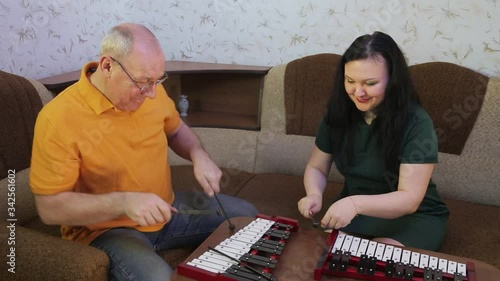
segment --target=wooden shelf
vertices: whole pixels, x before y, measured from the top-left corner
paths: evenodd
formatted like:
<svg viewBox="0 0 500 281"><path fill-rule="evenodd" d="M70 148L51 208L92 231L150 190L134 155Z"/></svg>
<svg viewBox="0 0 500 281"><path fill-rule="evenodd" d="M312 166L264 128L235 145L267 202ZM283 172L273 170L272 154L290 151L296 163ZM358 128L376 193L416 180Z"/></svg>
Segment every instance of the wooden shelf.
<svg viewBox="0 0 500 281"><path fill-rule="evenodd" d="M188 116L185 120L187 124L193 127L212 127L260 130L260 104L264 77L271 68L266 66L256 66L178 61L166 61L166 70L170 77L163 84L172 100L177 103L181 94L187 96L190 104ZM56 95L61 91L78 80L80 75L80 69L69 73L38 79L42 84Z"/></svg>
<svg viewBox="0 0 500 281"><path fill-rule="evenodd" d="M221 128L241 129L250 130L258 130L261 128L257 123L255 116L251 116L238 114L234 114L215 112L188 112L188 116L185 117L181 117L184 121L187 124L191 127L198 127Z"/></svg>
<svg viewBox="0 0 500 281"><path fill-rule="evenodd" d="M165 69L169 75L174 74L203 73L240 73L260 75L265 75L271 67L263 66L237 65L233 64L224 64L206 63L182 61L166 61ZM46 86L46 88L52 91L53 90L63 89L77 81L79 79L81 70L76 70L70 72L43 78L37 80Z"/></svg>

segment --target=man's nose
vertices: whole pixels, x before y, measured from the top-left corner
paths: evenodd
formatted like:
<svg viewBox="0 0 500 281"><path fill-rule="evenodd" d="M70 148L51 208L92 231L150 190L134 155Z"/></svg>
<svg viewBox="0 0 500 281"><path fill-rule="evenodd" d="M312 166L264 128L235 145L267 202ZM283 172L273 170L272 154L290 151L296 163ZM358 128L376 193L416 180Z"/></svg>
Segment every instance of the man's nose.
<svg viewBox="0 0 500 281"><path fill-rule="evenodd" d="M146 88L143 94L147 97L151 99L154 99L156 96L156 91L157 85L153 85L155 86L148 87L147 90Z"/></svg>

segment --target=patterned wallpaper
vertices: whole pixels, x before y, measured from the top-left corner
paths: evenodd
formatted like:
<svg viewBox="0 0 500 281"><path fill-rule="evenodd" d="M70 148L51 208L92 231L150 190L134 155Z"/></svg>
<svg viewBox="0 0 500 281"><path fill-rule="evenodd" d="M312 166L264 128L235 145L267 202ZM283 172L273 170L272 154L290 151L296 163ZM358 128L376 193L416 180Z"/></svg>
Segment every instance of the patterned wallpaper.
<svg viewBox="0 0 500 281"><path fill-rule="evenodd" d="M59 0L0 0L0 69L35 79L80 69L85 62L96 59L101 38L110 27L118 23L128 21L146 24L158 37L169 60L179 60L275 66L309 54L329 52L341 54L357 36L377 30L391 34L404 50L410 64L432 61L446 61L462 65L490 76L500 76L500 1L496 0L399 0L381 1L369 0L193 0L93 0L81 1Z"/></svg>

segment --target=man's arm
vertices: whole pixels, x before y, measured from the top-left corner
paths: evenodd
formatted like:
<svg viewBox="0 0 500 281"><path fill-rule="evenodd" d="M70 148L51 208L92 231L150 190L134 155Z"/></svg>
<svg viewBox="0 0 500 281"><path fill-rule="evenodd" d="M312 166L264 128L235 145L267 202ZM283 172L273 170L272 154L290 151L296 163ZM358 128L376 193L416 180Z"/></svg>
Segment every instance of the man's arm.
<svg viewBox="0 0 500 281"><path fill-rule="evenodd" d="M155 194L135 192L114 192L106 194L91 194L72 192L67 191L52 195L35 195L35 200L39 215L42 221L47 224L66 225L88 225L112 220L118 217L125 215L142 226L168 222L171 217L171 206Z"/></svg>
<svg viewBox="0 0 500 281"><path fill-rule="evenodd" d="M200 184L205 192L211 197L215 193L220 191L219 183L222 176L222 172L209 156L203 147L200 140L190 128L186 124L181 121L181 122L177 129L167 135L169 146L176 154L188 160L192 161L194 169L194 174L197 180Z"/></svg>

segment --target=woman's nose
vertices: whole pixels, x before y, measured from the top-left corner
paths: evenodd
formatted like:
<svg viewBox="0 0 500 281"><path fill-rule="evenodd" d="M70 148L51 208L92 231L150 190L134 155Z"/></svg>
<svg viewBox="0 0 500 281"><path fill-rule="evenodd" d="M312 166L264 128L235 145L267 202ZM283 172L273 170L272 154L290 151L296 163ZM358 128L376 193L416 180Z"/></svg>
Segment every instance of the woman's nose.
<svg viewBox="0 0 500 281"><path fill-rule="evenodd" d="M355 90L354 95L358 97L364 96L365 94L365 93L362 87L359 86L355 88Z"/></svg>

